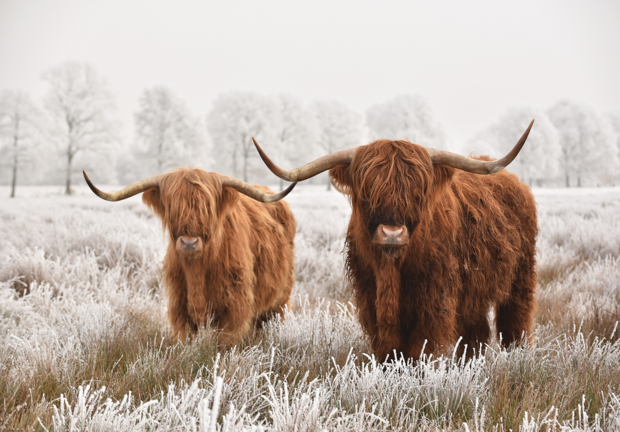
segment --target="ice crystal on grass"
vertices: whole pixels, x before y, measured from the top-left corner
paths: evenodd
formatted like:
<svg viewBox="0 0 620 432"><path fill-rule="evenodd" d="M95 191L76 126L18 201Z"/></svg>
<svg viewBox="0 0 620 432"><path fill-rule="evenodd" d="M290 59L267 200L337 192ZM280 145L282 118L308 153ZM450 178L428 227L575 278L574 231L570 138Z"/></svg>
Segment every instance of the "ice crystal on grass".
<svg viewBox="0 0 620 432"><path fill-rule="evenodd" d="M287 198L299 224L296 240L296 287L284 320L272 320L232 349L218 347L217 333L204 328L186 345L170 339L159 272L166 241L157 220L149 215L137 198L113 205L90 196L48 197L0 201L0 417L0 428L53 430L314 431L435 430L620 431L620 343L617 329L620 279L620 190L586 193L546 190L536 191L541 229L538 242L540 288L536 332L532 344L506 351L495 342L478 350L475 358L425 357L415 363L399 358L387 364L373 356L357 319L343 272L343 245L351 207L342 195L315 187L300 186Z"/></svg>

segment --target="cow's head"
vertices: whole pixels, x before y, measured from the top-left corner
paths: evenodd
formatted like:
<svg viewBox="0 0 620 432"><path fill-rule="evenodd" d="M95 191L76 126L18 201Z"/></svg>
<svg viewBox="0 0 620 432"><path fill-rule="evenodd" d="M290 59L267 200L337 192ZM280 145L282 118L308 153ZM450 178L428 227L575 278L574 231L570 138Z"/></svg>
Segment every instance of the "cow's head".
<svg viewBox="0 0 620 432"><path fill-rule="evenodd" d="M188 259L202 255L205 245L216 235L226 235L219 228L217 222L231 210L238 199L240 192L258 201L268 203L277 201L285 197L294 187L295 183L291 185L285 190L277 194L269 194L237 179L216 173L211 173L198 169L178 169L171 172L142 180L116 192L110 193L102 192L92 184L85 172L83 174L88 185L97 196L108 201L119 201L143 192L143 201L161 220L164 227L169 234L177 252Z"/></svg>
<svg viewBox="0 0 620 432"><path fill-rule="evenodd" d="M371 241L389 256L395 256L409 243L410 237L428 210L433 197L433 190L450 176L451 167L479 174L491 174L499 171L511 163L523 146L533 124L533 120L514 148L502 159L491 161L478 160L445 151L427 148L404 141L378 140L368 145L340 151L322 157L304 166L291 170L283 170L274 164L254 141L261 158L274 174L283 179L296 182L305 180L327 170L336 188L350 197L354 210L360 213L365 223Z"/></svg>

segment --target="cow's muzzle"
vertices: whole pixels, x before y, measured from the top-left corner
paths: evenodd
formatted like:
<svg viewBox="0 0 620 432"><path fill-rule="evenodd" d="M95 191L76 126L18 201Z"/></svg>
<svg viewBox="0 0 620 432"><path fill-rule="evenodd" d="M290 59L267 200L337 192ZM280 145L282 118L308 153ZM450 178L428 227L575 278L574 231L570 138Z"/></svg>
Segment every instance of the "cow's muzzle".
<svg viewBox="0 0 620 432"><path fill-rule="evenodd" d="M388 225L380 224L377 228L373 237L372 241L376 244L388 246L403 246L408 244L409 240L409 233L407 227L404 225Z"/></svg>
<svg viewBox="0 0 620 432"><path fill-rule="evenodd" d="M176 245L176 249L178 252L185 253L199 252L202 251L203 243L200 237L181 236L177 238Z"/></svg>

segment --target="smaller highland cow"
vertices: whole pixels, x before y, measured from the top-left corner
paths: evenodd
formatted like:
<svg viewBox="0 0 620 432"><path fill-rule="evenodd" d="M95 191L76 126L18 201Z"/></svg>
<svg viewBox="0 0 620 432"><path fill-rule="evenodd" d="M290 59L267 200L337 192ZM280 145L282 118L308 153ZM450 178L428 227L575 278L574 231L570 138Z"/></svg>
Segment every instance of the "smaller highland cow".
<svg viewBox="0 0 620 432"><path fill-rule="evenodd" d="M85 180L96 195L105 200L118 201L143 192L143 201L161 220L170 240L163 265L163 275L168 298L168 316L174 335L184 342L187 328L194 333L199 326L207 325L212 317L214 326L222 330L223 342L233 342L249 333L256 319L264 320L274 313L281 313L288 301L294 281L294 237L296 230L295 220L287 204L281 200L293 189L295 183L279 194L271 194L268 188L261 186L252 186L234 178L197 169L178 169L173 172L145 179L114 193L105 193L96 188L84 173Z"/></svg>

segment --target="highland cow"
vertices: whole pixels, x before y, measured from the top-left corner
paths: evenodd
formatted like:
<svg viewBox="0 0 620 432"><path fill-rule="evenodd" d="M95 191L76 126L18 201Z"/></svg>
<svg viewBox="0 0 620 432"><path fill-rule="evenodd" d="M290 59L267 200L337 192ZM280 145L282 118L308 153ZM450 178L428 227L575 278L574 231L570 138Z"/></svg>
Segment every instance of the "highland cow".
<svg viewBox="0 0 620 432"><path fill-rule="evenodd" d="M514 175L501 170L514 159L525 142L533 121L512 151L502 159L495 161L487 157L471 158L444 151L427 148L405 141L378 140L367 145L330 154L297 169L286 171L274 165L255 142L263 161L278 177L291 181L302 181L327 170L336 188L350 198L352 213L346 238L346 270L351 284L360 322L378 358L384 359L396 352L413 359L435 352L442 353L462 336L464 345L477 348L489 341L490 331L488 316L491 306L495 308L496 329L505 347L532 333L536 281L535 248L537 232L537 211L531 190Z"/></svg>
<svg viewBox="0 0 620 432"><path fill-rule="evenodd" d="M143 192L143 201L161 220L169 239L167 251L163 264L163 276L168 299L168 317L174 336L185 342L187 329L194 333L201 326L212 324L221 330L222 341L233 342L248 334L256 320L263 320L275 313L283 314L283 308L287 305L294 281L294 238L296 230L295 220L287 204L282 200L296 184L277 194L262 186L252 186L234 178L197 169L178 169L172 172L143 180L114 193L105 193L96 188L84 173L85 180L96 195L110 201L118 201Z"/></svg>

